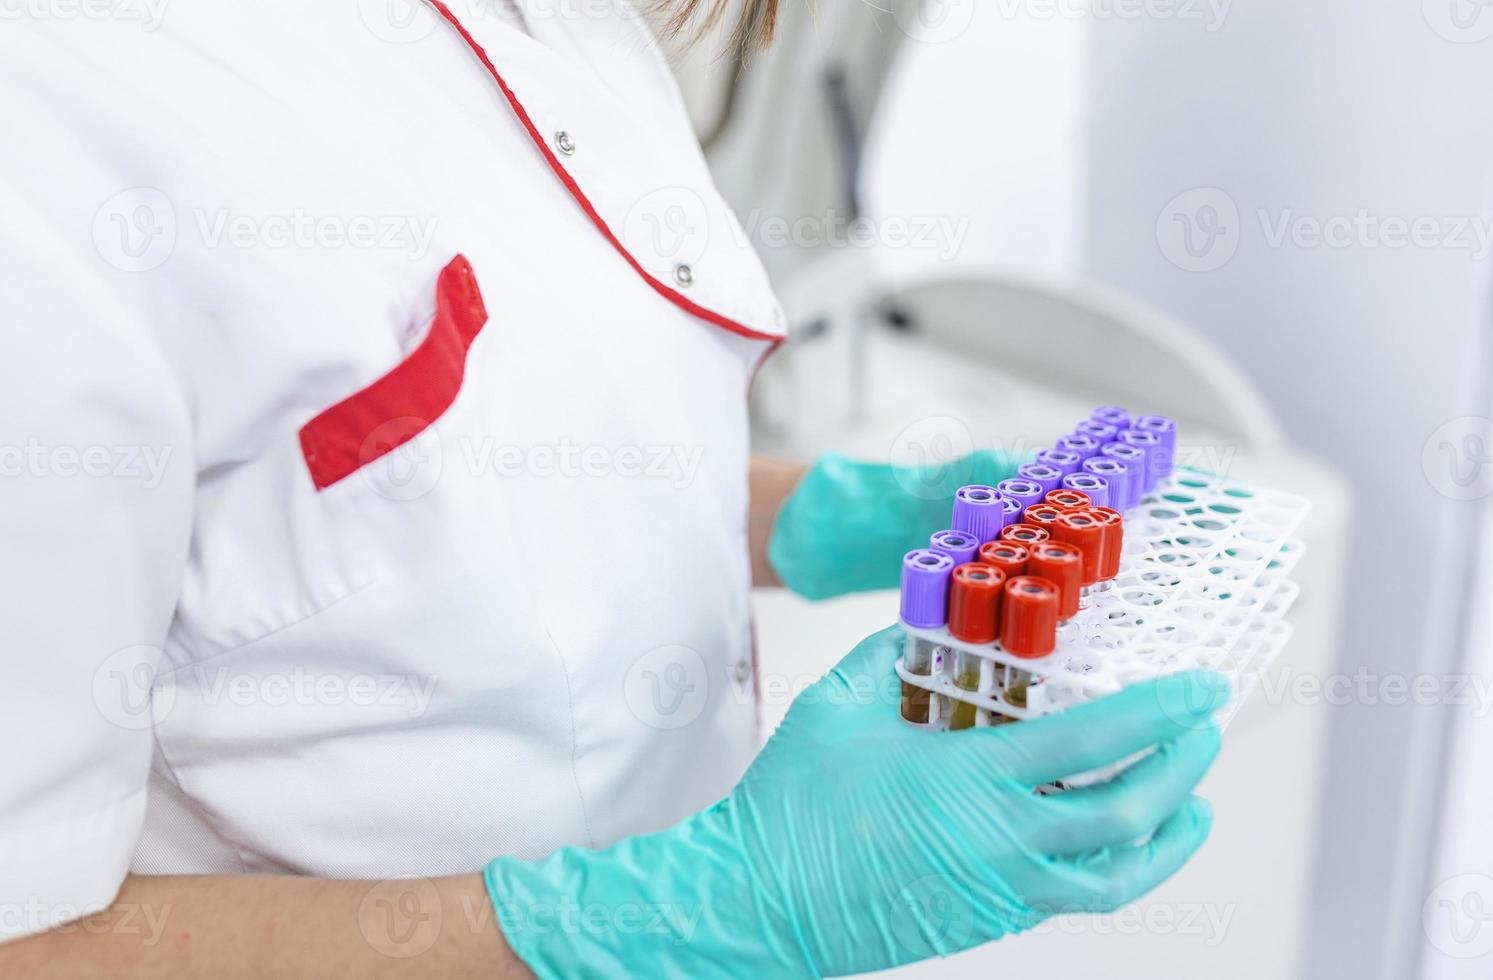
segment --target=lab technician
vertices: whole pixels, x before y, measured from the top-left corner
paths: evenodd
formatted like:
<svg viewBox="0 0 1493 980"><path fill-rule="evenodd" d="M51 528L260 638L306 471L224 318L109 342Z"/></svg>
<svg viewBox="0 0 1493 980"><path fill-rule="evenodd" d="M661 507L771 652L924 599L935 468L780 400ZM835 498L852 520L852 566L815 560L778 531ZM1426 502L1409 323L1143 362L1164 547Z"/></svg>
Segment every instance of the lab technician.
<svg viewBox="0 0 1493 980"><path fill-rule="evenodd" d="M4 697L0 837L0 975L465 977L470 976L810 976L863 972L972 946L1032 926L1053 911L1109 909L1139 896L1177 869L1207 836L1208 807L1190 795L1218 748L1209 699L1185 698L1177 677L1038 722L936 737L906 729L885 692L899 637L872 635L797 701L759 754L748 586L778 580L811 597L892 584L901 552L937 525L957 482L999 478L994 456L971 457L937 479L829 457L810 469L749 461L745 394L756 367L783 339L785 320L759 264L712 184L669 73L641 19L622 1L438 4L402 20L380 3L257 2L24 8L0 29L0 263ZM1119 781L1043 799L1034 785L1160 746ZM683 257L667 235L681 207L701 233ZM765 35L773 3L753 0L743 29Z"/></svg>

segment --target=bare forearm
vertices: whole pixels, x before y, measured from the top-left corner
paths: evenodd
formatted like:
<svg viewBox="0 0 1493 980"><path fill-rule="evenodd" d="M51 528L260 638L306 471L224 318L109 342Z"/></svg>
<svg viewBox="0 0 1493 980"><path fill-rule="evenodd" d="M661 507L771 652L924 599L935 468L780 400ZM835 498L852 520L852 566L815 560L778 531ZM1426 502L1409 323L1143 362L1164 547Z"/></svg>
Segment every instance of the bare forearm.
<svg viewBox="0 0 1493 980"><path fill-rule="evenodd" d="M532 976L509 949L497 925L480 876L372 882L273 876L130 877L109 910L0 947L0 976L121 979L172 976L210 976L228 980L315 975L333 980L401 980L405 978L528 978Z"/></svg>
<svg viewBox="0 0 1493 980"><path fill-rule="evenodd" d="M753 584L759 586L773 586L781 584L767 559L767 549L779 508L797 485L807 469L804 464L758 456L753 456L750 466L749 544L751 551Z"/></svg>

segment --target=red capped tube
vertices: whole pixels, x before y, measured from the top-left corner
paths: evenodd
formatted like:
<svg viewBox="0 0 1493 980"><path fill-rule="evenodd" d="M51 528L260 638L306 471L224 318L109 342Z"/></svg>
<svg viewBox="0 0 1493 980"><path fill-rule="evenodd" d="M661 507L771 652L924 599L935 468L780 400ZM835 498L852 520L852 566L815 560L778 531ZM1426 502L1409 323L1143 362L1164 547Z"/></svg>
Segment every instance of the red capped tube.
<svg viewBox="0 0 1493 980"><path fill-rule="evenodd" d="M1056 631L1059 613L1059 588L1047 579L1030 576L1019 576L1006 582L1000 639L1001 646L1008 653L1021 658L1038 658L1051 653L1056 647Z"/></svg>
<svg viewBox="0 0 1493 980"><path fill-rule="evenodd" d="M960 565L954 569L951 582L948 629L955 638L968 643L982 644L993 643L999 636L999 626L1003 592L1006 576L999 568L983 562L971 562Z"/></svg>
<svg viewBox="0 0 1493 980"><path fill-rule="evenodd" d="M1081 491L1067 488L1060 488L1047 493L1045 502L1061 511L1082 510L1092 506L1092 499L1088 494Z"/></svg>
<svg viewBox="0 0 1493 980"><path fill-rule="evenodd" d="M1002 530L997 540L1017 542L1029 546L1047 540L1051 537L1050 533L1046 528L1030 523L1017 523L1008 526Z"/></svg>
<svg viewBox="0 0 1493 980"><path fill-rule="evenodd" d="M1123 546L1123 517L1119 512L1111 508L1091 508L1090 513L1104 525L1104 535L1100 574L1100 581L1106 581L1115 577L1119 571Z"/></svg>
<svg viewBox="0 0 1493 980"><path fill-rule="evenodd" d="M1050 581L1057 586L1059 593L1059 607L1058 618L1060 622L1067 620L1078 612L1082 579L1082 552L1074 545L1058 541L1047 541L1032 548L1028 564L1028 574Z"/></svg>
<svg viewBox="0 0 1493 980"><path fill-rule="evenodd" d="M1053 529L1055 540L1075 546L1081 552L1082 560L1081 573L1083 586L1090 586L1101 580L1101 570L1103 562L1104 526L1091 510L1065 512L1060 516Z"/></svg>
<svg viewBox="0 0 1493 980"><path fill-rule="evenodd" d="M1043 528L1051 535L1052 525L1063 511L1059 508L1047 503L1028 506L1024 513L1024 523Z"/></svg>
<svg viewBox="0 0 1493 980"><path fill-rule="evenodd" d="M979 553L981 561L994 566L1002 571L1008 580L1025 574L1029 559L1029 550L1026 545L1019 542L999 540L985 543L981 548Z"/></svg>

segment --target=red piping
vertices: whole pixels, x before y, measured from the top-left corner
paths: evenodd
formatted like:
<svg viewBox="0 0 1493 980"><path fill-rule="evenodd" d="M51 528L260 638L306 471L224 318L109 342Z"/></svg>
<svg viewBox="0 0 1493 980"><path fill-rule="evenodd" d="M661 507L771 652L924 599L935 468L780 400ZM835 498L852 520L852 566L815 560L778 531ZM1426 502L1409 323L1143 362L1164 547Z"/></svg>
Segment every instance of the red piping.
<svg viewBox="0 0 1493 980"><path fill-rule="evenodd" d="M782 341L783 337L755 330L700 305L650 275L615 235L553 152L514 93L497 70L485 51L441 0L429 0L432 6L453 27L472 50L498 85L532 140L571 195L607 240L639 275L659 294L690 314L743 337L774 342L766 354L771 354Z"/></svg>

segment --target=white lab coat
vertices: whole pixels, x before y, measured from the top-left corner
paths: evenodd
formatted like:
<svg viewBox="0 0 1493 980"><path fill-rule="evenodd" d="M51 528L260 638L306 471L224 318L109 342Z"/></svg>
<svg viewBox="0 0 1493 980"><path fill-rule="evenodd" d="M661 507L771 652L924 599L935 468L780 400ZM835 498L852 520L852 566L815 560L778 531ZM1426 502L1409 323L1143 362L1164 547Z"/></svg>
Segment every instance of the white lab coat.
<svg viewBox="0 0 1493 980"><path fill-rule="evenodd" d="M528 34L478 0L389 20L387 3L256 2L168 5L154 24L125 17L29 17L0 31L0 324L0 602L4 603L0 815L0 937L34 932L110 901L125 873L275 872L374 877L471 872L497 853L535 858L566 844L598 845L668 825L726 793L756 745L746 540L747 388L756 366L783 335L783 318L759 263L711 184L669 74L638 15L622 0L520 0Z"/></svg>

